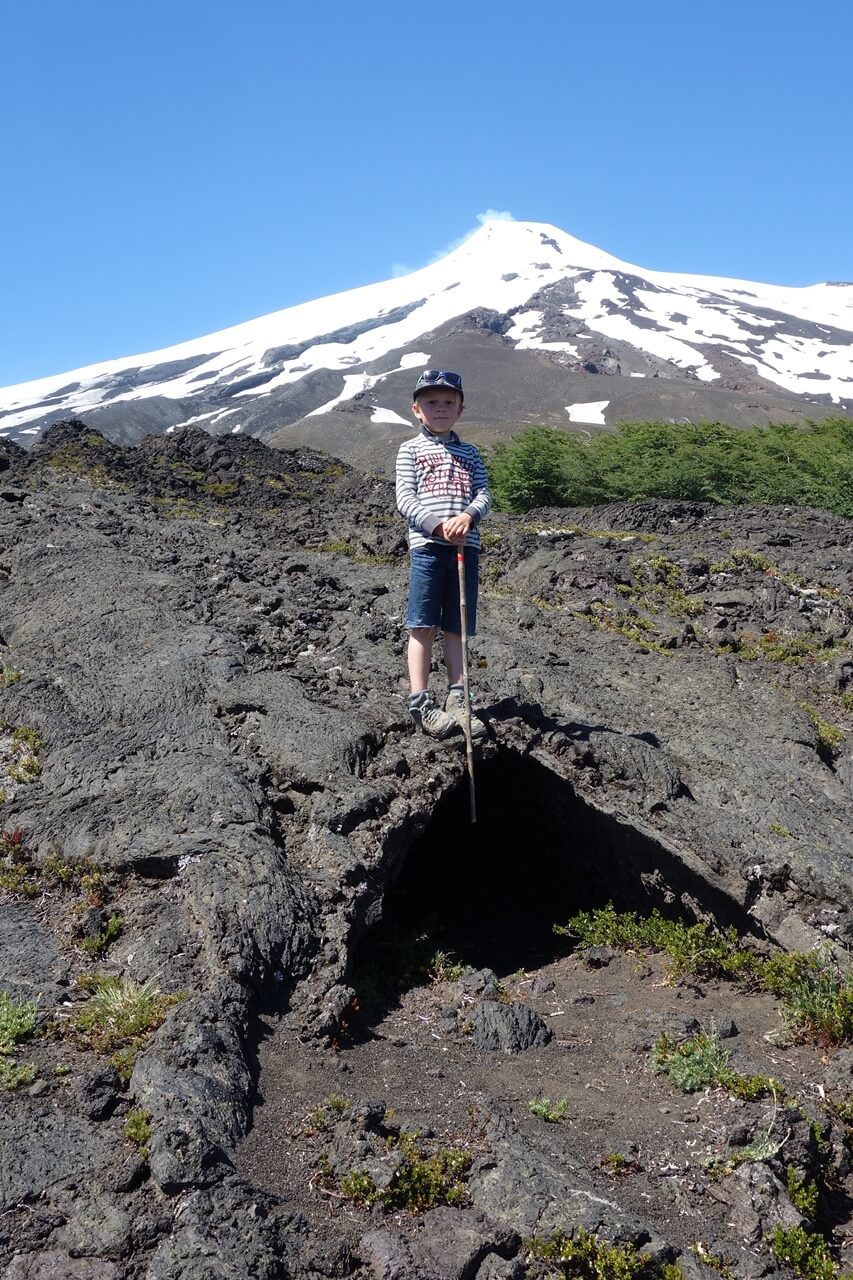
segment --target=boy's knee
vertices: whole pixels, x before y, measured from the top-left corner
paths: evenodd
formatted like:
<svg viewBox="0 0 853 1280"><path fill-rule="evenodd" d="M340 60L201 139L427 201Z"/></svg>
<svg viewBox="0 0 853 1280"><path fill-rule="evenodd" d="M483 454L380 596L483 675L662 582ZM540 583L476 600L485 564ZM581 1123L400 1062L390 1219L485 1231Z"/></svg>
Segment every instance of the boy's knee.
<svg viewBox="0 0 853 1280"><path fill-rule="evenodd" d="M409 628L409 634L411 639L422 642L433 640L437 633L438 628L434 626L432 627L427 627Z"/></svg>

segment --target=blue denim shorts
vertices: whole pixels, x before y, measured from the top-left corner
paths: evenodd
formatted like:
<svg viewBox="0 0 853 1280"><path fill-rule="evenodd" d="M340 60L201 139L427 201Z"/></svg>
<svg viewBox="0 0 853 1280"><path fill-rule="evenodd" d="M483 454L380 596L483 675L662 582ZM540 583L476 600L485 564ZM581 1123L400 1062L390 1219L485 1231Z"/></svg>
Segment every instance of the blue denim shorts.
<svg viewBox="0 0 853 1280"><path fill-rule="evenodd" d="M454 634L461 634L462 627L459 602L457 552L457 546L431 543L423 546L412 548L408 608L406 623L408 629L435 627ZM465 571L468 635L476 635L476 613L479 570L479 553L476 548L465 547Z"/></svg>

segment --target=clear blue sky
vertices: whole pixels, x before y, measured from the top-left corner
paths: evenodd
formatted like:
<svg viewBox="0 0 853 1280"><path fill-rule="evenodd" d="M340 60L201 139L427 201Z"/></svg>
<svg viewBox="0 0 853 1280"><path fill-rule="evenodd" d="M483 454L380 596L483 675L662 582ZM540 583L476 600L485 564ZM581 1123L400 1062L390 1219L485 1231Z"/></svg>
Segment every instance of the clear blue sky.
<svg viewBox="0 0 853 1280"><path fill-rule="evenodd" d="M550 223L627 260L649 267L799 284L853 277L853 95L850 90L853 7L848 0L581 0L440 0L425 4L362 0L5 0L0 10L0 386L174 343L304 300L388 277L396 264L418 267L476 225L476 214L490 208Z"/></svg>

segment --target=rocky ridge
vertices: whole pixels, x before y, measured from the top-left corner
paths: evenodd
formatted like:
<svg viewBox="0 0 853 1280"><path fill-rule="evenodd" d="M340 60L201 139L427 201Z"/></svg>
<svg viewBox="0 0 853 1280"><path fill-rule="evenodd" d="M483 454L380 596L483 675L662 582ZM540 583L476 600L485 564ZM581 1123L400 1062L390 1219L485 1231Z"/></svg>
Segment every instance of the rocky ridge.
<svg viewBox="0 0 853 1280"><path fill-rule="evenodd" d="M407 894L454 918L461 938L480 915L538 923L532 956L555 920L612 899L621 908L662 907L750 932L761 946L853 945L849 895L853 829L851 523L816 512L660 503L490 518L483 562L483 611L474 672L491 737L477 754L482 822L466 830L464 752L412 734L403 687L405 547L389 484L308 449L276 452L253 440L188 430L123 450L80 422L63 422L30 452L0 443L0 625L4 887L0 905L5 991L20 1001L37 996L41 1035L18 1050L39 1075L10 1094L4 1143L0 1240L10 1276L432 1276L451 1255L458 1276L524 1275L518 1240L561 1223L582 1224L702 1272L658 1204L635 1204L531 1140L509 1108L482 1087L469 1208L431 1210L415 1233L403 1220L322 1225L301 1188L262 1189L238 1153L256 1108L266 1018L305 1048L320 1081L358 1039L359 950L392 913L395 887L424 865ZM508 1049L526 1026L524 1061L550 1063L548 1000L492 998L484 991L447 993L436 1037L477 1056ZM139 1050L129 1081L79 1026L96 975L124 976L177 1000ZM384 1124L384 1104L361 1097L342 1119L334 1150L343 1168ZM477 941L496 969L509 954L497 931ZM149 1117L143 1145L121 1137L132 1111ZM842 1049L829 1064L848 1093ZM729 1241L744 1275L744 1239ZM833 1158L838 1177L846 1177L842 1143Z"/></svg>

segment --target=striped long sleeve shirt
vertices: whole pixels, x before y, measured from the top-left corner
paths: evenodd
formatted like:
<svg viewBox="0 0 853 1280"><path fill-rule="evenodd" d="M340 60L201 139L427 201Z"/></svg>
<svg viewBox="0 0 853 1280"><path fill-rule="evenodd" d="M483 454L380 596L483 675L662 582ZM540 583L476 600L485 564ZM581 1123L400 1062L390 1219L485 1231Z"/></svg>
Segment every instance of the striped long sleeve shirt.
<svg viewBox="0 0 853 1280"><path fill-rule="evenodd" d="M422 428L418 435L400 445L396 463L396 498L398 509L408 523L410 549L432 542L447 546L443 539L434 536L435 529L445 519L465 513L472 515L473 523L465 544L480 549L480 539L477 525L490 509L491 499L485 467L476 446L463 442L453 430L445 437L439 437Z"/></svg>

